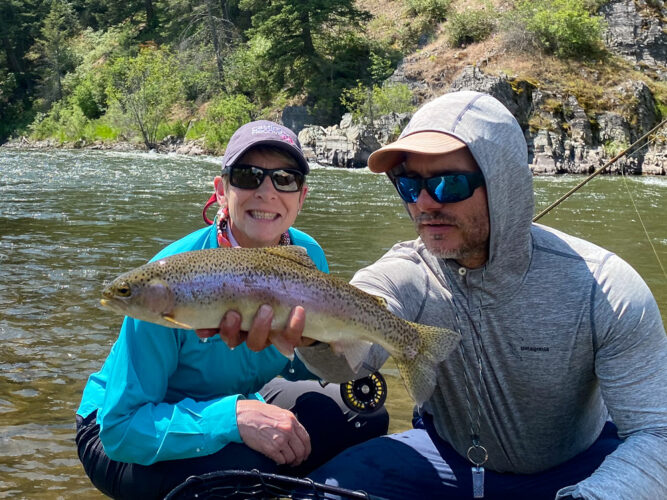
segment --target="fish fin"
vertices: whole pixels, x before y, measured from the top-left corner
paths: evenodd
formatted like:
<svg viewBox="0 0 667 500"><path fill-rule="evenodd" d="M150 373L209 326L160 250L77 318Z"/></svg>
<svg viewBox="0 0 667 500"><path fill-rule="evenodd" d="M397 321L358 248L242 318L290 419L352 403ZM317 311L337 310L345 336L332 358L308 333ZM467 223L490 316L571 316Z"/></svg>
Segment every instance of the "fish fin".
<svg viewBox="0 0 667 500"><path fill-rule="evenodd" d="M282 336L278 335L270 334L269 339L274 346L282 355L286 357L292 361L294 358L294 347L283 339Z"/></svg>
<svg viewBox="0 0 667 500"><path fill-rule="evenodd" d="M439 363L446 359L460 342L460 335L452 330L407 322L411 329L415 330L421 340L417 354L411 357L403 357L395 356L396 363L407 390L410 395L419 406L430 398L435 388L437 377L437 368Z"/></svg>
<svg viewBox="0 0 667 500"><path fill-rule="evenodd" d="M361 367L367 356L372 344L371 342L360 340L339 340L330 343L331 348L336 354L344 356L350 368L353 372L357 372Z"/></svg>
<svg viewBox="0 0 667 500"><path fill-rule="evenodd" d="M313 269L317 269L317 267L308 254L306 249L304 247L293 245L284 246L267 247L262 250L265 252L278 257L284 258L305 267Z"/></svg>
<svg viewBox="0 0 667 500"><path fill-rule="evenodd" d="M191 330L195 329L191 326L186 324L178 321L172 316L168 314L164 314L163 313L162 318L168 322L179 328Z"/></svg>
<svg viewBox="0 0 667 500"><path fill-rule="evenodd" d="M381 306L386 309L387 307L388 309L387 301L384 297L373 295L370 296Z"/></svg>

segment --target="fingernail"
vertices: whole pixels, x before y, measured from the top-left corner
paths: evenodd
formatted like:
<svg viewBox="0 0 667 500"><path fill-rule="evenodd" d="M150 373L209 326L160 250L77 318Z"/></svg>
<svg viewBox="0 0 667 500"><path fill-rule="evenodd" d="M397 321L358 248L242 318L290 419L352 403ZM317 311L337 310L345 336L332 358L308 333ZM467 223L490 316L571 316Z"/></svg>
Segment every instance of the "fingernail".
<svg viewBox="0 0 667 500"><path fill-rule="evenodd" d="M223 323L226 328L231 328L234 326L235 322L233 315L225 315L225 317L223 319Z"/></svg>
<svg viewBox="0 0 667 500"><path fill-rule="evenodd" d="M272 309L269 305L265 304L264 304L262 305L261 305L258 311L258 319L264 321L268 320L271 314L272 310Z"/></svg>

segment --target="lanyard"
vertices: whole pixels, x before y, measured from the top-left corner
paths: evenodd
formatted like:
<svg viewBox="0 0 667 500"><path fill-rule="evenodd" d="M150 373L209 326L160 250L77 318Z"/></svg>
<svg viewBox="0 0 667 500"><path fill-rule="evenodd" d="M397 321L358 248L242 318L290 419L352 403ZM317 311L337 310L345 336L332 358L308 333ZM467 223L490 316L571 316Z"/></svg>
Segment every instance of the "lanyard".
<svg viewBox="0 0 667 500"><path fill-rule="evenodd" d="M467 450L466 457L472 464L472 476L473 498L484 498L484 475L485 471L483 465L488 461L488 451L480 442L481 399L483 382L482 363L482 357L481 353L483 349L482 336L471 320L473 336L478 338L479 350L475 346L475 338L471 338L471 342L477 363L477 388L480 401L477 406L477 414L473 416L472 396L471 392L474 382L470 380L467 368L469 366L462 340L459 346L463 362L464 383L470 429L471 446ZM454 290L451 286L452 300L454 307L456 325L459 333L462 337L461 321L459 315L459 309L454 298ZM479 324L481 329L482 321L482 309L480 301L479 314ZM483 270L481 283L483 287L485 269ZM465 276L465 272L460 274Z"/></svg>

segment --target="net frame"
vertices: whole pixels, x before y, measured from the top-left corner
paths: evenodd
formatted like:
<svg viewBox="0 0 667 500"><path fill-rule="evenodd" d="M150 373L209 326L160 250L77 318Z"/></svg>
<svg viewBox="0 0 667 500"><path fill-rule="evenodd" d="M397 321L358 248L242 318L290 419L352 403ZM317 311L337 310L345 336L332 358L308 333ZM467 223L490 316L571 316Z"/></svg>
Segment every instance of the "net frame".
<svg viewBox="0 0 667 500"><path fill-rule="evenodd" d="M212 500L220 499L231 500L258 499L326 499L339 498L345 500L384 500L379 497L370 495L364 491L347 489L315 482L309 479L293 477L263 472L254 469L250 471L244 470L230 470L218 471L190 477L171 491L163 500L207 499Z"/></svg>

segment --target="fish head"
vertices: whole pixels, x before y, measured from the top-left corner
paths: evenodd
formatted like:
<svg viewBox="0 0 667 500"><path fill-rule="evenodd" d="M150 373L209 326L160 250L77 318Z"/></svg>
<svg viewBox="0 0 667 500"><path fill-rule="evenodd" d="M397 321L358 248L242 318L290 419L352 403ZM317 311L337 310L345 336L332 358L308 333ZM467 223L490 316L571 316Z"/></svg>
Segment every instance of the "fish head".
<svg viewBox="0 0 667 500"><path fill-rule="evenodd" d="M117 278L103 290L101 304L117 313L150 322L157 322L166 315L170 314L174 307L175 301L174 295L167 282L159 277L142 277L128 273Z"/></svg>

